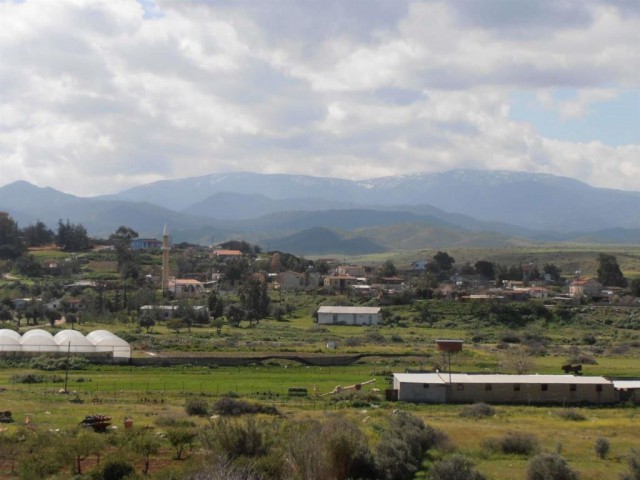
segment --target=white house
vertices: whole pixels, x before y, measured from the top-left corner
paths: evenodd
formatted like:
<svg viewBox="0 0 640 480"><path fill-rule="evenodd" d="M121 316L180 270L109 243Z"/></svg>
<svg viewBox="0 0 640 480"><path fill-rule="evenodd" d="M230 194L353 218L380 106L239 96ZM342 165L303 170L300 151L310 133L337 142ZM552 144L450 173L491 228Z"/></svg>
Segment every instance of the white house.
<svg viewBox="0 0 640 480"><path fill-rule="evenodd" d="M341 306L323 306L318 309L318 324L353 325L377 325L382 323L382 315L380 307L363 307Z"/></svg>

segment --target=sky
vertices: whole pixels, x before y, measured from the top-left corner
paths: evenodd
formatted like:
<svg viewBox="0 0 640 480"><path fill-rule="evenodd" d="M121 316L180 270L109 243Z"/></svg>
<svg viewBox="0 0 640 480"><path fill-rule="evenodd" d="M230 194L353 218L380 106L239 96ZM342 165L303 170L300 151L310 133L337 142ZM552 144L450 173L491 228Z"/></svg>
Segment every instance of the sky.
<svg viewBox="0 0 640 480"><path fill-rule="evenodd" d="M0 0L0 186L20 180L82 196L104 194L159 180L240 171L361 179L464 168L541 172L576 178L593 186L640 191L640 2L633 0L89 0Z"/></svg>

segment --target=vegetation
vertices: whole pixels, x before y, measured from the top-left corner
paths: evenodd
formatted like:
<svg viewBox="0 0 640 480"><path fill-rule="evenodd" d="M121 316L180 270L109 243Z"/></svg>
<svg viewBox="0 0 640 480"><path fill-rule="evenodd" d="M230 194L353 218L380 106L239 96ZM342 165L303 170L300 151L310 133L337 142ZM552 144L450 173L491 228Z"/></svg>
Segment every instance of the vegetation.
<svg viewBox="0 0 640 480"><path fill-rule="evenodd" d="M214 272L220 276L218 288L199 298L177 299L155 287L161 259L159 252L130 250L136 231L123 225L107 240L89 239L89 244L114 247L91 250L58 236L83 238L81 226L60 222L57 234L39 222L20 230L8 215L0 225L0 252L14 252L0 259L1 272L9 274L0 281L0 327L21 331L35 327L55 332L70 327L85 333L104 327L132 343L135 360L146 367L95 365L80 357L0 357L0 408L13 414L14 423L3 425L0 434L0 477L14 473L23 478L122 478L130 474L159 478L202 478L204 470L223 478L526 478L570 478L575 468L584 480L634 474L638 456L632 448L636 439L637 408L630 405L602 409L513 406L467 405L408 405L385 401L384 394L392 371L442 369L445 364L434 343L435 338L462 338L465 348L451 360L453 371L559 373L563 363L581 363L586 374L637 377L640 354L640 310L632 297L640 272L640 250L611 250L613 260L586 246L535 249L429 251L425 272L410 272L403 257L377 258L365 267L370 278L402 277L414 288L373 298L319 287L303 293L279 288L274 274L290 269L303 275L330 272L335 266L329 260L315 261L280 252L262 253L259 248L240 242L220 246L245 252L245 258L224 261L210 257L207 248L190 245L173 246L171 270L202 279ZM459 300L473 291L472 286L452 282L454 276L482 281L510 279L529 284L546 273L552 280L545 285L554 295L566 290L567 275L579 270L595 275L601 263L616 277L615 266L629 279L629 289L617 290L607 303L584 299L468 302ZM316 325L314 315L320 305L384 305L384 324L371 327ZM77 428L79 419L93 413L109 414L118 428L99 435ZM354 360L349 366L314 366L311 359L329 356ZM139 310L143 305L176 307L167 320L156 309ZM340 393L336 388L372 379L374 384ZM127 416L135 419L135 428L120 427ZM58 393L68 371L68 393ZM531 477L540 472L568 477ZM619 460L630 450L629 465ZM168 357L183 358L172 367ZM32 299L19 307L15 299ZM557 444L555 455L545 451Z"/></svg>

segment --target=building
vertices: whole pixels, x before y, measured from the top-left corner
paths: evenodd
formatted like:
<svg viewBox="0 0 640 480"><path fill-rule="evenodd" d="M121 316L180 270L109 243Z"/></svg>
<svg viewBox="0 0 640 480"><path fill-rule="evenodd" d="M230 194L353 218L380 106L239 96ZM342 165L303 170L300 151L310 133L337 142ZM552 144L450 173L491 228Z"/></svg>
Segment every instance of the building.
<svg viewBox="0 0 640 480"><path fill-rule="evenodd" d="M203 283L194 279L175 279L173 278L169 280L168 287L169 291L173 293L175 299L196 298L204 296L206 294Z"/></svg>
<svg viewBox="0 0 640 480"><path fill-rule="evenodd" d="M347 275L333 275L324 277L323 283L324 287L333 290L344 291L353 285L357 284L358 278Z"/></svg>
<svg viewBox="0 0 640 480"><path fill-rule="evenodd" d="M579 279L574 281L570 284L569 291L570 296L576 298L581 298L585 297L589 298L600 297L602 290L602 284L593 279Z"/></svg>
<svg viewBox="0 0 640 480"><path fill-rule="evenodd" d="M364 266L356 265L342 265L337 267L336 272L337 275L344 275L356 277L363 277L367 274Z"/></svg>
<svg viewBox="0 0 640 480"><path fill-rule="evenodd" d="M218 260L223 261L228 261L238 259L243 257L243 253L239 250L221 249L217 249L212 252L213 257Z"/></svg>
<svg viewBox="0 0 640 480"><path fill-rule="evenodd" d="M288 291L293 291L312 290L318 288L320 284L320 274L316 272L300 273L289 271L278 273L277 276L277 280L281 289Z"/></svg>
<svg viewBox="0 0 640 480"><path fill-rule="evenodd" d="M612 381L602 377L563 375L524 375L447 373L437 372L436 373L394 374L393 385L399 401L422 403L472 403L477 402L531 404L608 404L617 402L619 397Z"/></svg>
<svg viewBox="0 0 640 480"><path fill-rule="evenodd" d="M162 248L163 242L156 239L146 238L137 238L131 240L131 250L159 250Z"/></svg>
<svg viewBox="0 0 640 480"><path fill-rule="evenodd" d="M351 325L377 325L382 323L381 307L363 307L341 306L323 306L318 309L318 324Z"/></svg>

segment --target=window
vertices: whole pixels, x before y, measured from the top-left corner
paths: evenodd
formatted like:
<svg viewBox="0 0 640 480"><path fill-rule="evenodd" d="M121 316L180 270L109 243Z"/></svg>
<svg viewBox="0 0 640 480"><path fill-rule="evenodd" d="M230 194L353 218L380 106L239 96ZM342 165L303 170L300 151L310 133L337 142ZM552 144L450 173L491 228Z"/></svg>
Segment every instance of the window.
<svg viewBox="0 0 640 480"><path fill-rule="evenodd" d="M577 385L575 384L570 384L569 387L570 392L574 392L577 391Z"/></svg>
<svg viewBox="0 0 640 480"><path fill-rule="evenodd" d="M548 391L548 384L541 384L541 391Z"/></svg>
<svg viewBox="0 0 640 480"><path fill-rule="evenodd" d="M514 384L513 389L513 391L520 391L520 384Z"/></svg>
<svg viewBox="0 0 640 480"><path fill-rule="evenodd" d="M485 391L491 391L492 389L492 384L486 384L485 387Z"/></svg>
<svg viewBox="0 0 640 480"><path fill-rule="evenodd" d="M596 392L602 392L603 390L602 385L596 385Z"/></svg>
<svg viewBox="0 0 640 480"><path fill-rule="evenodd" d="M423 388L427 389L428 388L431 386L428 384L423 384Z"/></svg>
<svg viewBox="0 0 640 480"><path fill-rule="evenodd" d="M460 391L464 391L464 384L457 384L457 390Z"/></svg>

